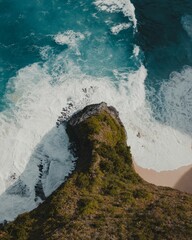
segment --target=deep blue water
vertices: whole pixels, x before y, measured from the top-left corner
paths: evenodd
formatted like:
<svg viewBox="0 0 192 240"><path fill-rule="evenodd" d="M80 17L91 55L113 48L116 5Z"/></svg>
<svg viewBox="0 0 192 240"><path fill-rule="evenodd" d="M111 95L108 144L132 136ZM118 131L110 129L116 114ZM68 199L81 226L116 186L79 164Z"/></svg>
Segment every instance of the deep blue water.
<svg viewBox="0 0 192 240"><path fill-rule="evenodd" d="M163 122L166 122L169 112L170 108L174 109L174 104L181 104L181 108L186 108L185 100L182 104L182 99L185 98L185 92L182 93L183 89L180 89L181 94L176 100L172 95L172 106L169 106L169 110L165 109L167 103L163 102L165 97L162 92L161 89L162 84L170 81L170 75L175 72L181 72L185 66L192 66L192 2L189 0L178 1L180 0L153 0L155 1L147 0L132 0L133 3L136 9L135 12L138 22L138 32L136 38L136 42L144 52L145 56L144 64L148 70L148 78L144 81L149 94L147 95L148 99L151 103L155 118ZM189 91L187 94L191 100L192 94L192 75L183 73L180 77L181 81L185 81L187 86L185 86ZM184 129L185 122L173 124L175 128L176 126L188 133L192 131ZM191 110L190 110L190 116L188 119L190 125L192 121ZM172 90L172 92L176 91L176 87ZM187 108L191 108L191 103ZM181 87L178 84L177 88ZM170 117L175 117L171 115Z"/></svg>
<svg viewBox="0 0 192 240"><path fill-rule="evenodd" d="M135 8L135 14L137 21L137 30L132 26L119 32L118 34L113 34L111 28L115 25L123 23L131 23L130 19L120 10L114 12L104 11L95 6L94 1L86 0L79 1L71 0L28 1L8 0L0 0L0 111L4 110L9 107L9 102L5 96L7 92L16 91L11 84L7 85L11 78L17 75L19 70L34 63L42 64L48 62L48 71L57 82L57 76L67 70L62 61L55 66L55 60L61 53L64 60L71 61L80 68L83 73L94 76L103 77L107 76L118 85L119 78L114 75L114 69L125 74L137 70L142 63L148 71L148 75L145 83L147 98L151 105L154 117L158 120L164 122L168 121L164 112L169 111L164 106L165 96L162 96L162 84L170 81L170 74L173 72L181 72L184 66L192 66L192 35L190 28L192 25L192 4L190 0L177 1L169 0L131 0ZM53 37L60 33L71 31L83 34L85 39L78 42L78 51L73 45L73 49L67 44L58 44ZM138 58L133 55L133 50L135 45L139 46L141 50ZM41 55L43 49L47 57ZM192 116L187 116L188 123ZM186 88L191 89L191 85ZM179 123L175 123L175 127Z"/></svg>
<svg viewBox="0 0 192 240"><path fill-rule="evenodd" d="M127 20L122 13L116 13L112 14L98 11L93 2L88 0L80 1L71 0L65 1L60 0L56 1L33 1L1 0L0 3L0 77L0 97L0 109L3 109L5 103L3 97L6 91L6 85L10 78L16 75L18 70L26 66L35 62L43 62L40 52L41 47L49 46L53 48L54 54L59 54L67 49L67 45L59 45L54 42L53 36L60 32L64 32L71 29L75 32L89 33L82 45L79 46L81 53L80 58L72 52L71 57L81 68L84 72L96 75L111 75L112 68L120 68L133 67L137 64L133 59L129 59L133 48L133 33L132 28L115 36L110 33L110 25L117 24Z"/></svg>
<svg viewBox="0 0 192 240"><path fill-rule="evenodd" d="M63 182L65 178L73 169L74 165L73 158L68 148L69 142L63 124L57 128L55 123L63 107L67 117L88 104L104 101L117 108L128 135L128 141L134 159L139 166L154 169L158 171L171 170L191 164L192 137L192 0L130 0L109 0L6 0L0 0L0 150L1 154L0 163L0 221L13 219L20 214L35 208L38 204L35 187L40 180L46 196L50 194ZM21 186L25 186L26 194L21 191ZM38 167L43 165L43 171Z"/></svg>
<svg viewBox="0 0 192 240"><path fill-rule="evenodd" d="M176 71L180 71L184 65L192 65L192 40L190 35L186 31L183 26L184 18L187 25L187 16L188 18L189 29L192 23L190 17L192 14L192 2L189 0L178 1L180 0L171 0L167 1L155 0L154 1L148 0L133 0L136 9L135 13L138 21L138 25L137 44L141 47L145 54L145 59L144 63L148 70L148 77L146 81L147 87L152 87L158 90L162 83L163 79L168 79L171 72Z"/></svg>

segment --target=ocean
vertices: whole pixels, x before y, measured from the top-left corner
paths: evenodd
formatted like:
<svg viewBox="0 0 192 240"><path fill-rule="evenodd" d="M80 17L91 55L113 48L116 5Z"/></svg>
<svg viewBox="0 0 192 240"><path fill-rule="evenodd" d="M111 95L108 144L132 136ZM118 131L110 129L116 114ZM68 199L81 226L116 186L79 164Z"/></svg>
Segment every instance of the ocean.
<svg viewBox="0 0 192 240"><path fill-rule="evenodd" d="M1 154L0 163L0 221L13 219L19 214L34 208L55 190L75 167L75 160L68 149L69 143L67 135L63 126L56 127L56 122L61 111L64 107L68 117L88 104L105 101L109 105L116 107L127 131L129 145L134 159L139 166L160 171L174 169L192 164L192 2L188 0L94 0L36 0L32 1L0 0L0 150ZM37 189L42 189L43 195L38 193Z"/></svg>

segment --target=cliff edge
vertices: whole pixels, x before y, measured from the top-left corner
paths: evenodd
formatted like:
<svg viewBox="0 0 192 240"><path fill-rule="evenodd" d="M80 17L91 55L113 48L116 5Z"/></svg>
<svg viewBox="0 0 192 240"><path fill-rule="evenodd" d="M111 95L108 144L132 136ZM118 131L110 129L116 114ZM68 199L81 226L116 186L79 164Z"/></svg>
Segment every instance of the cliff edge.
<svg viewBox="0 0 192 240"><path fill-rule="evenodd" d="M84 239L126 239L135 240L139 239L144 240L157 239L191 239L192 233L192 196L169 188L161 187L157 187L144 181L136 174L132 165L132 157L129 148L126 143L127 139L125 130L119 118L118 113L113 107L109 107L104 103L88 106L71 117L67 124L67 131L71 144L71 149L77 157L76 169L66 182L62 184L59 188L36 209L30 212L18 216L16 220L5 225L0 232L0 239L32 239L30 240L39 239Z"/></svg>

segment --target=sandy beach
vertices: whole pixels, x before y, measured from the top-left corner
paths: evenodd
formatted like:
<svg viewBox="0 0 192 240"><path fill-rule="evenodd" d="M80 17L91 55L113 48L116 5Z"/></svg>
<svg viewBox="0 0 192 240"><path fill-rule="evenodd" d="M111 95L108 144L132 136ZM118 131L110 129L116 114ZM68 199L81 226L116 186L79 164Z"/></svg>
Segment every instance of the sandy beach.
<svg viewBox="0 0 192 240"><path fill-rule="evenodd" d="M184 192L192 193L192 164L187 166L181 167L175 170L169 171L164 171L158 172L154 170L150 169L146 169L139 166L134 162L134 167L137 173L145 180L150 183L152 183L158 186L165 186L177 189Z"/></svg>

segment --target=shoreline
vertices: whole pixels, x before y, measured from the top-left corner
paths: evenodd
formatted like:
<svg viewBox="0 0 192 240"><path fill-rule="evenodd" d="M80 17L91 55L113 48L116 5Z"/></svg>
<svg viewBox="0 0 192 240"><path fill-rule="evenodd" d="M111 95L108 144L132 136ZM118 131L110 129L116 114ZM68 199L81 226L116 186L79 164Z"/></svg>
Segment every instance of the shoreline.
<svg viewBox="0 0 192 240"><path fill-rule="evenodd" d="M192 179L192 164L188 165L189 166L184 166L174 170L162 171L158 172L152 169L148 169L140 167L135 161L133 161L133 165L135 170L139 175L141 177L146 181L150 183L154 184L158 186L164 186L173 188L179 190L183 192L191 193L192 195L192 183L191 185Z"/></svg>

